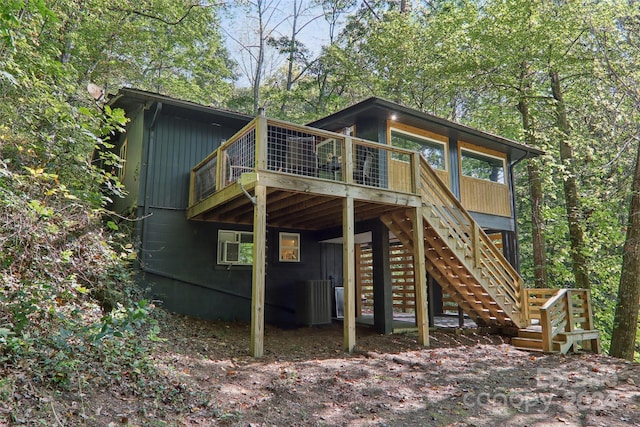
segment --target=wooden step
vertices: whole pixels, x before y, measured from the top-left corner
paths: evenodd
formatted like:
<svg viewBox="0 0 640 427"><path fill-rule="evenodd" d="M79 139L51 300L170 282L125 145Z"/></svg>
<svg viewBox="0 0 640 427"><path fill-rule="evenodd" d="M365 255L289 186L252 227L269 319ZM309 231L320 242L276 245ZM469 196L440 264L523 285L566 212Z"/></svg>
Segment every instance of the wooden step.
<svg viewBox="0 0 640 427"><path fill-rule="evenodd" d="M497 324L513 323L511 319L514 309L506 296L500 294L500 283L492 284L497 280L482 267L486 267L486 261L477 266L471 260L475 257L468 247L468 238L451 229L452 225L432 206L428 205L428 209L422 219L422 225L425 231L425 246L428 264L427 271L442 284L449 284L442 287L456 296L452 299L471 316L483 319L486 323ZM408 230L416 226L409 221L401 214L385 215L384 221L387 226L405 245L414 243Z"/></svg>
<svg viewBox="0 0 640 427"><path fill-rule="evenodd" d="M543 344L542 339L531 338L517 337L513 337L511 340L511 344L515 347L521 349L533 350L537 350L542 351L543 349Z"/></svg>
<svg viewBox="0 0 640 427"><path fill-rule="evenodd" d="M571 332L558 333L556 337L559 341L565 342L569 339L576 341L589 340L594 339L598 339L600 336L599 330L579 330Z"/></svg>
<svg viewBox="0 0 640 427"><path fill-rule="evenodd" d="M530 330L524 329L520 329L518 332L518 337L523 338L535 339L542 340L542 332L540 331Z"/></svg>

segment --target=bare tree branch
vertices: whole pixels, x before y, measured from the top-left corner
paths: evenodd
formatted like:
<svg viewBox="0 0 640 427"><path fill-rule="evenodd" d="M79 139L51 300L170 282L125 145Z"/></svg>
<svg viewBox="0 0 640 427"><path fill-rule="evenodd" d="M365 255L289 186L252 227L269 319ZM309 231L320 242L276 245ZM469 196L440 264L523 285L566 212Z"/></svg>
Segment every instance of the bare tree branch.
<svg viewBox="0 0 640 427"><path fill-rule="evenodd" d="M192 4L188 6L186 11L178 20L174 21L170 21L162 17L153 15L145 12L131 9L115 8L109 8L111 11L128 13L159 21L168 25L174 26L179 24L186 19L194 8L199 7L209 7L206 5L196 4Z"/></svg>
<svg viewBox="0 0 640 427"><path fill-rule="evenodd" d="M379 22L380 20L380 18L373 8L368 2L367 0L363 0L363 2L369 10L374 16Z"/></svg>

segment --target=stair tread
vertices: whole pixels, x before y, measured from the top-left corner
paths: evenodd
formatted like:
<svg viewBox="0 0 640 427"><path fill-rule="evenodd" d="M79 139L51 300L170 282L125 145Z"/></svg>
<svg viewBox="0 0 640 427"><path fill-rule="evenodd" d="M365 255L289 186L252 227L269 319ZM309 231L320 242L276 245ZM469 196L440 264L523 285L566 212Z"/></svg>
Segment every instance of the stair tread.
<svg viewBox="0 0 640 427"><path fill-rule="evenodd" d="M519 350L530 352L541 353L545 352L542 349L535 348L521 347L514 345L513 347Z"/></svg>
<svg viewBox="0 0 640 427"><path fill-rule="evenodd" d="M519 337L513 337L511 341L516 340L524 342L542 342L542 338L537 338L523 337L517 336Z"/></svg>

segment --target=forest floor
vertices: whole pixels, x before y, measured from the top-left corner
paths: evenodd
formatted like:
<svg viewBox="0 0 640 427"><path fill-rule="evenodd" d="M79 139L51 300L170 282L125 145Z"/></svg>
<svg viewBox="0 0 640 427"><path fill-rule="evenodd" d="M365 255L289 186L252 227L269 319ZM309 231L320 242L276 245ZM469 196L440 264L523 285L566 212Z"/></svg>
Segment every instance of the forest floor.
<svg viewBox="0 0 640 427"><path fill-rule="evenodd" d="M381 336L365 326L357 329L357 350L349 355L342 351L342 324L285 330L267 326L265 333L265 356L257 360L249 356L250 326L239 323L201 321L167 314L161 322L161 336L165 339L153 348L148 360L156 374L155 378L146 378L134 372L108 384L87 378L83 386L63 392L33 385L26 374L19 387L3 391L0 403L0 425L117 426L485 426L640 426L640 365L595 354L545 355L519 351L510 346L502 336L477 334L473 331L432 331L430 349L421 348L412 333Z"/></svg>

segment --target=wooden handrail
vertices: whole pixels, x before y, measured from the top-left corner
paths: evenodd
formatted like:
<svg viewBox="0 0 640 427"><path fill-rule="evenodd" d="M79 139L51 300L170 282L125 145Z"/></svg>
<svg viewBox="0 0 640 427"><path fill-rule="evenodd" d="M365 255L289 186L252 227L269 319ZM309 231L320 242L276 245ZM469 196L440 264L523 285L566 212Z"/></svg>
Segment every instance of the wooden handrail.
<svg viewBox="0 0 640 427"><path fill-rule="evenodd" d="M534 319L540 319L540 308L559 291L558 289L544 288L527 288L523 290L523 299L524 303L522 309L524 318L528 320L529 322Z"/></svg>
<svg viewBox="0 0 640 427"><path fill-rule="evenodd" d="M475 268L482 268L488 275L488 281L494 288L485 286L485 290L496 300L497 294L502 294L513 307L510 316L516 324L525 322L527 318L522 315L523 297L522 291L523 282L520 276L503 255L495 246L492 240L488 237L461 203L430 166L425 159L421 157L420 166L422 185L422 197L438 218L444 221L444 225L450 233L454 234L462 246L461 250L469 252ZM463 252L459 258L464 261L465 256Z"/></svg>
<svg viewBox="0 0 640 427"><path fill-rule="evenodd" d="M191 169L190 176L189 207L193 206L201 200L197 200L196 189L197 172L215 159L219 157L226 149L234 144L243 137L256 129L258 123L259 117L254 119L246 125L239 131L213 151ZM217 191L224 187L223 176L225 166L224 162L217 161L215 175L215 186L212 190Z"/></svg>
<svg viewBox="0 0 640 427"><path fill-rule="evenodd" d="M561 289L540 307L540 321L542 329L543 351L550 352L558 349L553 347L560 345L560 351L565 352L577 342L590 341L589 345L594 351L599 352L599 332L594 330L590 300L590 291L586 289ZM563 336L555 342L559 335Z"/></svg>
<svg viewBox="0 0 640 427"><path fill-rule="evenodd" d="M566 330L567 326L570 322L569 315L567 308L570 301L568 289L560 289L553 297L546 301L544 305L540 308L540 322L542 330L543 351L547 352L551 352L554 338L560 333Z"/></svg>
<svg viewBox="0 0 640 427"><path fill-rule="evenodd" d="M211 159L217 155L218 149L222 149L223 150L227 148L247 133L254 129L258 118L254 118L253 120L246 125L229 139L222 144L218 148L214 150L206 157L195 166L193 167L192 171L194 172L201 168L208 163Z"/></svg>

